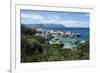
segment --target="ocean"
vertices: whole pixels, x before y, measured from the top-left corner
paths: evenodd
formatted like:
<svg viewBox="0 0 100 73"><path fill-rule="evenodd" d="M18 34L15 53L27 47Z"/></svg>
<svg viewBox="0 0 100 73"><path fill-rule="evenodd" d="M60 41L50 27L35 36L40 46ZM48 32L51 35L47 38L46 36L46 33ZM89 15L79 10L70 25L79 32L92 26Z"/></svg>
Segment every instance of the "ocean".
<svg viewBox="0 0 100 73"><path fill-rule="evenodd" d="M56 29L50 29L48 30L60 31L65 32L69 32L80 33L80 37L78 37L79 39L88 40L89 40L89 36L90 32L89 34L90 30L89 28L65 28L61 29L63 28L59 29L55 28Z"/></svg>
<svg viewBox="0 0 100 73"><path fill-rule="evenodd" d="M51 29L45 29L48 30L59 31L63 32L67 32L80 33L80 36L78 37L68 38L70 37L63 38L65 37L58 36L54 37L56 38L60 41L62 41L64 45L63 48L72 48L74 45L72 42L76 40L78 42L82 41L83 40L89 40L90 34L89 36L90 32L89 34L90 30L89 28L62 28L64 29L60 28L59 29L57 28L54 29L54 28Z"/></svg>

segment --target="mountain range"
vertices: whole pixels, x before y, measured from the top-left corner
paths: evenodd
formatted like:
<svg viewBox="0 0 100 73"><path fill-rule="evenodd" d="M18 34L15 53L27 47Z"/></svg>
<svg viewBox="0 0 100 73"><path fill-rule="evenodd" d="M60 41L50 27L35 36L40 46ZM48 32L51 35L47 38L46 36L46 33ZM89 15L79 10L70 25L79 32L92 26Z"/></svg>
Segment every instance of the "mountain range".
<svg viewBox="0 0 100 73"><path fill-rule="evenodd" d="M29 28L33 28L36 29L40 28L45 29L54 29L57 28L55 29L59 28L57 29L61 28L65 28L67 27L62 24L21 24Z"/></svg>

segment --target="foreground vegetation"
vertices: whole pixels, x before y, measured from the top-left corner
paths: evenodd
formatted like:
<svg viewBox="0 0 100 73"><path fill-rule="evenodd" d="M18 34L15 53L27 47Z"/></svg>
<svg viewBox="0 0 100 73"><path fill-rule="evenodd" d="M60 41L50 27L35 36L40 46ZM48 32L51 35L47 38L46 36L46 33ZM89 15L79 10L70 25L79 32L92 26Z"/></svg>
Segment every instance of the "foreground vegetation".
<svg viewBox="0 0 100 73"><path fill-rule="evenodd" d="M22 63L29 62L37 62L52 61L59 61L74 60L85 60L89 59L89 41L84 42L86 43L81 43L72 49L63 49L62 47L63 45L54 44L50 45L47 43L45 43L45 40L48 40L39 36L35 36L35 33L39 32L33 29L26 28L25 26L21 26L21 61Z"/></svg>

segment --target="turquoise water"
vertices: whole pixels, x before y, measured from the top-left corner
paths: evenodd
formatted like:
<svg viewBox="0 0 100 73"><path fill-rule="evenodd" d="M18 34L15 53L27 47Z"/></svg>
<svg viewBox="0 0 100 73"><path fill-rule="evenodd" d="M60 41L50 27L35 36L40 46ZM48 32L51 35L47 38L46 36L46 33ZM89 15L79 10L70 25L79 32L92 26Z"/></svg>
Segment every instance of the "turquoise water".
<svg viewBox="0 0 100 73"><path fill-rule="evenodd" d="M58 39L58 41L60 41L64 44L63 48L73 48L71 47L75 46L75 42L74 44L73 41L77 41L77 43L78 43L83 40L89 40L89 28L69 28L65 29L52 29L55 31L70 32L68 31L76 33L80 33L80 36L78 37L64 37L56 35L54 35L54 39Z"/></svg>
<svg viewBox="0 0 100 73"><path fill-rule="evenodd" d="M71 47L75 46L75 42L74 44L73 41L77 41L78 43L83 40L89 40L89 28L68 28L64 29L46 29L49 30L58 31L67 32L80 33L80 36L78 37L64 37L56 35L55 34L53 39L58 39L58 41L62 42L64 44L63 48L73 48Z"/></svg>
<svg viewBox="0 0 100 73"><path fill-rule="evenodd" d="M54 35L54 39L58 39L58 41L62 41L60 42L64 44L63 48L72 48L74 44L73 43L74 40L75 42L76 38L63 37L61 36Z"/></svg>
<svg viewBox="0 0 100 73"><path fill-rule="evenodd" d="M64 44L63 48L72 48L73 44L69 42L64 42Z"/></svg>

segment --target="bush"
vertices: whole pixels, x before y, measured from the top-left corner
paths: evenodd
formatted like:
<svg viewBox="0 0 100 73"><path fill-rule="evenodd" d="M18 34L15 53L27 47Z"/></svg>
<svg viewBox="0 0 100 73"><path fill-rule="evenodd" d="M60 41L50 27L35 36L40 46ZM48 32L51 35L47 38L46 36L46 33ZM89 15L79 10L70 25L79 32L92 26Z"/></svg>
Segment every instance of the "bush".
<svg viewBox="0 0 100 73"><path fill-rule="evenodd" d="M69 61L74 60L82 60L89 59L89 41L87 41L84 43L82 43L78 45L75 47L74 48L76 49L72 49L68 48L64 49L62 48L63 46L63 44L51 44L51 45L47 43L44 42L49 40L50 39L46 39L39 36L36 37L34 34L37 32L36 30L27 28L22 26L21 29L21 62L25 63L26 62L35 62L50 61L64 61L71 60Z"/></svg>

